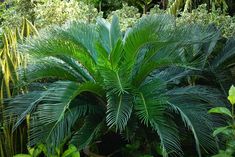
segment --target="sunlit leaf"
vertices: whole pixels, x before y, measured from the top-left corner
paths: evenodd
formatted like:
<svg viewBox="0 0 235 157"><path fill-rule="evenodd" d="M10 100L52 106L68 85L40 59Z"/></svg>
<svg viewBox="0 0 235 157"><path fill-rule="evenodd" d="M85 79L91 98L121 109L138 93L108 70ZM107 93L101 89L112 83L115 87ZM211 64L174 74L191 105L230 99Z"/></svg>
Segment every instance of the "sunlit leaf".
<svg viewBox="0 0 235 157"><path fill-rule="evenodd" d="M31 155L25 154L18 154L16 155L12 156L14 157L31 157Z"/></svg>
<svg viewBox="0 0 235 157"><path fill-rule="evenodd" d="M233 106L235 103L235 87L232 85L229 91L229 94L228 99Z"/></svg>
<svg viewBox="0 0 235 157"><path fill-rule="evenodd" d="M71 157L69 156L76 157L80 157L80 153L78 152L76 147L74 145L70 144L68 149L63 153L62 157Z"/></svg>
<svg viewBox="0 0 235 157"><path fill-rule="evenodd" d="M224 114L229 116L232 117L232 114L227 108L223 107L216 107L214 108L213 108L208 111L209 113L213 113Z"/></svg>
<svg viewBox="0 0 235 157"><path fill-rule="evenodd" d="M224 127L222 127L216 128L217 129L213 132L213 136L215 136L223 132L230 127L228 126Z"/></svg>

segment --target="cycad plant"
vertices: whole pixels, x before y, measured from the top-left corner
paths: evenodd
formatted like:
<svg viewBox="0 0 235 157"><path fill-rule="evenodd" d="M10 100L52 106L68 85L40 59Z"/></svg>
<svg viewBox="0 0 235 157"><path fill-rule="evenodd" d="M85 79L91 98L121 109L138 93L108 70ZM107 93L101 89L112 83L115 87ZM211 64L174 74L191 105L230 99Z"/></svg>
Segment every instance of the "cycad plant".
<svg viewBox="0 0 235 157"><path fill-rule="evenodd" d="M187 62L191 62L195 61L198 63L193 65L194 68L191 68L190 71L191 75L188 78L188 83L192 85L196 84L201 83L212 86L215 88L219 89L223 92L224 96L227 96L227 92L232 84L234 84L235 78L235 38L233 37L227 39L221 38L221 34L216 34L211 41L204 43L200 43L190 46L185 49L186 52L191 52L191 55L184 55L184 59ZM218 29L213 25L211 25L207 28L211 31Z"/></svg>
<svg viewBox="0 0 235 157"><path fill-rule="evenodd" d="M29 145L44 144L48 147L48 152L53 153L60 151L62 145L69 142L77 145L79 149L85 148L98 136L110 129L130 138L137 129L150 130L155 136L152 140L159 140L163 156L183 156L183 151L180 145L180 128L182 124L191 131L194 138L198 156L202 156L202 149L208 152L217 151L217 142L210 133L214 127L206 110L213 105L224 104L222 95L219 90L201 85L187 85L187 77L199 62L201 57L189 62L186 58L194 55L186 49L194 45L206 43L216 38L218 31L193 25L177 28L173 17L167 15L155 16L144 16L133 28L131 28L124 33L120 31L117 17L113 17L111 25L103 19L98 20L96 24L91 24L72 22L62 27L57 27L41 33L39 37L29 40L27 44L21 46L22 52L29 54L31 63L26 70L21 72L22 85L29 84L29 89L35 89L26 94L17 96L9 102L5 112L6 118L13 115L17 121L13 129L17 128L24 120L26 116L30 115L30 128ZM178 121L179 116L182 122Z"/></svg>

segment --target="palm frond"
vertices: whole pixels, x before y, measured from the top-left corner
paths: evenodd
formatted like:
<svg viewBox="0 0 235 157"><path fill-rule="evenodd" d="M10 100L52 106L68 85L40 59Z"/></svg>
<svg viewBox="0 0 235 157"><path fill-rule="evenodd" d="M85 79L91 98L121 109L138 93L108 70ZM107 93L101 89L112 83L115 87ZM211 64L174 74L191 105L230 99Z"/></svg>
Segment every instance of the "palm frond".
<svg viewBox="0 0 235 157"><path fill-rule="evenodd" d="M111 52L110 55L109 59L113 69L116 69L118 65L119 65L123 58L123 52L124 52L123 48L123 44L121 40L118 40Z"/></svg>
<svg viewBox="0 0 235 157"><path fill-rule="evenodd" d="M60 144L67 133L63 133L69 130L68 125L69 127L73 126L70 123L69 126L65 117L69 111L70 104L74 102L73 101L80 93L85 92L90 92L100 97L105 97L101 87L91 82L88 82L83 84L79 84L74 82L64 81L59 81L49 86L47 90L38 92L33 92L16 98L11 101L9 107L5 110L9 116L13 114L16 118L17 121L14 127L15 128L20 125L26 116L30 115L31 119L30 128L30 132L29 141L30 145L34 145L40 142L49 142L48 148L52 146L50 144L52 141L54 145L58 146ZM76 115L84 116L87 112L91 113L92 110L86 107L79 106L78 110L76 111ZM54 138L59 140L50 140L53 136L60 134L60 137ZM19 104L16 109L15 104ZM63 127L65 129L57 129ZM79 103L84 103L83 101Z"/></svg>
<svg viewBox="0 0 235 157"><path fill-rule="evenodd" d="M158 100L157 101L156 96L153 98L146 96L147 94L143 95L143 93L140 93L140 97L138 98L137 96L135 105L136 115L140 118L141 122L148 126L150 123L150 125L158 134L160 138L162 147L163 155L163 156L167 156L171 154L182 156L182 150L180 146L180 142L176 127L174 127L173 122L171 123L170 119L166 119L165 115L164 115L166 107L164 103L163 96L162 98L160 94Z"/></svg>
<svg viewBox="0 0 235 157"><path fill-rule="evenodd" d="M202 46L202 50L201 52L203 56L204 59L202 60L204 60L202 65L204 66L209 63L207 63L209 59L209 58L212 54L216 46L217 42L221 37L221 33L219 32L218 32L217 28L213 25L209 25L207 29L210 32L214 32L212 31L217 32L214 37L208 42L203 44Z"/></svg>
<svg viewBox="0 0 235 157"><path fill-rule="evenodd" d="M139 84L147 78L145 77L148 77L153 71L157 69L166 68L173 65L174 64L180 63L181 62L177 61L177 60L176 56L174 59L170 57L165 57L167 58L162 58L158 60L152 61L150 61L142 65L139 70L133 82L135 82L133 83L137 85Z"/></svg>
<svg viewBox="0 0 235 157"><path fill-rule="evenodd" d="M226 106L225 95L224 96L222 92L217 89L211 87L199 85L195 86L190 86L178 88L173 89L166 92L167 95L172 96L185 96L185 97L189 96L195 99L200 100L204 102L207 102L208 106L207 104L208 107L215 106L222 106L220 105ZM205 108L207 107L205 106L204 106Z"/></svg>
<svg viewBox="0 0 235 157"><path fill-rule="evenodd" d="M79 84L72 82L57 82L53 84L45 91L45 96L41 98L40 102L35 110L31 115L30 132L29 141L30 145L33 145L42 142L50 136L52 130L56 127L58 123L63 120L65 114L69 107L70 103L77 95ZM49 114L50 116L47 115Z"/></svg>
<svg viewBox="0 0 235 157"><path fill-rule="evenodd" d="M85 120L84 124L81 129L74 134L70 142L71 143L77 146L78 146L78 150L84 149L87 146L91 143L93 139L98 133L101 129L102 128L103 120L99 118L101 117L88 116Z"/></svg>
<svg viewBox="0 0 235 157"><path fill-rule="evenodd" d="M21 46L21 51L26 52L37 59L39 58L50 57L65 56L65 55L73 58L79 62L80 64L84 66L90 74L94 74L95 68L95 60L87 50L84 46L78 43L71 42L68 37L66 41L62 35L61 36L59 31L57 35L49 32L46 32L47 34L34 39L29 39L31 40L27 42L27 46L26 44Z"/></svg>
<svg viewBox="0 0 235 157"><path fill-rule="evenodd" d="M94 81L92 77L82 65L78 62L72 58L64 56L57 56L56 58L52 57L40 59L40 60L28 65L27 69L23 68L19 70L19 77L23 80L28 82L26 83L30 83L44 78L55 78L63 80L68 80L78 82L90 81Z"/></svg>
<svg viewBox="0 0 235 157"><path fill-rule="evenodd" d="M162 80L168 84L168 85L171 84L178 84L183 81L181 80L183 79L187 76L190 76L191 72L190 70L184 68L171 66L170 67L160 70L158 70L158 69L152 72L149 77L145 78L147 79L151 79L158 78Z"/></svg>
<svg viewBox="0 0 235 157"><path fill-rule="evenodd" d="M222 52L217 55L214 59L212 63L212 66L215 67L220 67L222 66L226 68L229 65L226 65L227 60L228 61L232 61L230 60L234 59L235 53L235 38L232 38L228 40Z"/></svg>
<svg viewBox="0 0 235 157"><path fill-rule="evenodd" d="M10 123L12 120L16 122L14 125L12 130L14 131L25 119L27 115L34 111L35 109L42 99L46 94L41 91L34 91L24 95L20 95L11 100L6 100L5 105L4 114L5 123Z"/></svg>
<svg viewBox="0 0 235 157"><path fill-rule="evenodd" d="M125 52L124 57L129 59L127 62L131 62L131 69L135 72L133 77L136 77L135 84L140 84L150 73L156 69L173 65L181 67L190 68L195 68L194 64L200 64L202 59L200 57L197 61L193 61L191 58L183 60L184 56L192 56L191 51L185 51L186 48L193 45L194 46L209 42L209 41L217 39L218 35L218 30L211 29L197 26L198 25L193 25L181 28L175 27L174 23L174 19L170 16L163 15L165 16L147 16L134 26L126 35L124 39L124 48ZM145 35L149 31L150 31L149 36ZM139 36L142 35L142 37Z"/></svg>
<svg viewBox="0 0 235 157"><path fill-rule="evenodd" d="M89 104L89 102L85 102L80 98L74 102L75 97L77 97L80 93L85 92L90 92L89 90L93 90L92 92L96 93L101 96L102 94L99 89L89 83L79 84L72 82L64 82L60 81L55 83L47 90L48 94L42 99L40 104L37 107L35 111L31 115L30 131L29 142L30 145L34 145L41 142L46 144L48 151L53 154L55 150L55 146L59 146L66 138L70 138L71 132L70 132L76 121L76 118L84 116L87 114L92 114L101 112L101 110L96 108L97 103L94 105ZM75 110L72 118L74 118L73 121L69 121L68 117L73 110Z"/></svg>
<svg viewBox="0 0 235 157"><path fill-rule="evenodd" d="M85 81L85 78L83 77L76 71L78 69L73 69L71 66L64 62L58 59L54 58L49 58L51 59L45 58L47 59L43 59L35 63L31 64L28 65L27 69L22 69L19 71L21 80L27 81L27 83L31 83L45 78L55 78L63 80L69 80L77 82L81 82Z"/></svg>
<svg viewBox="0 0 235 157"><path fill-rule="evenodd" d="M163 42L168 38L171 36L170 32L166 33L167 32L163 30L171 30L174 26L174 19L172 16L163 15L159 16L147 16L145 17L141 20L131 29L125 34L124 43L125 57L129 60L134 60L138 53L143 47L159 40Z"/></svg>
<svg viewBox="0 0 235 157"><path fill-rule="evenodd" d="M97 23L98 27L98 30L101 41L101 43L105 49L108 54L113 50L116 44L119 39L122 39L122 35L120 30L119 21L117 16L113 16L112 22L110 25L106 20L102 19L98 19Z"/></svg>
<svg viewBox="0 0 235 157"><path fill-rule="evenodd" d="M78 106L74 108L72 108L64 114L64 118L59 122L56 125L51 131L50 129L50 133L47 137L44 142L47 148L48 155L49 154L53 154L55 151L55 149L60 149L61 146L72 136L73 130L74 125L78 119L79 118L83 116L87 111L88 106L87 105L85 106Z"/></svg>
<svg viewBox="0 0 235 157"><path fill-rule="evenodd" d="M110 92L110 93L107 94L108 103L107 106L107 113L106 118L107 124L111 129L111 127L116 126L116 131L118 131L119 129L120 132L124 130L131 115L132 112L133 102L132 98L133 99L131 95L126 93L118 95L114 94Z"/></svg>
<svg viewBox="0 0 235 157"><path fill-rule="evenodd" d="M207 110L205 110L205 104L196 101L196 102L192 100L187 100L182 101L183 96L179 98L171 99L169 103L176 113L178 113L181 117L186 126L192 131L195 141L196 149L199 156L202 156L201 151L201 147L205 149L214 152L218 151L215 149L217 146L216 139L212 136L213 128L210 118L207 113ZM187 101L189 102L183 102Z"/></svg>
<svg viewBox="0 0 235 157"><path fill-rule="evenodd" d="M151 122L161 118L163 114L166 107L165 104L166 99L161 93L165 86L164 85L161 81L157 80L152 81L148 82L147 82L141 85L139 89L137 90L139 91L138 93L135 97L135 106L136 114L142 123L143 123L148 126Z"/></svg>
<svg viewBox="0 0 235 157"><path fill-rule="evenodd" d="M79 22L74 21L70 23L69 23L63 27L58 29L55 29L51 34L57 38L60 38L67 41L80 46L87 51L85 53L90 56L95 63L97 60L98 51L96 50L97 43L101 42L99 40L99 35L97 31L97 27L96 25Z"/></svg>
<svg viewBox="0 0 235 157"><path fill-rule="evenodd" d="M128 91L131 87L130 86L130 79L126 76L128 76L128 69L125 69L125 71L124 71L124 67L120 67L120 69L116 69L116 70L105 67L99 67L99 70L103 79L104 88L106 88L106 90L112 93L119 95L126 93L128 93Z"/></svg>
<svg viewBox="0 0 235 157"><path fill-rule="evenodd" d="M178 130L175 124L171 119L162 117L156 121L151 121L151 125L153 129L157 132L159 137L160 137L162 149L162 153L163 157L174 156L183 156L182 147L181 149L179 134Z"/></svg>
<svg viewBox="0 0 235 157"><path fill-rule="evenodd" d="M64 63L65 64L66 64L72 68L75 72L75 73L79 74L80 78L81 76L83 80L86 81L94 81L94 79L92 77L84 67L80 64L79 63L78 61L70 57L64 56L57 56L57 58L61 59Z"/></svg>
<svg viewBox="0 0 235 157"><path fill-rule="evenodd" d="M200 86L197 86L193 87L188 87L175 89L169 92L168 94L169 98L168 102L170 106L174 111L180 115L182 119L185 124L192 132L194 137L197 150L199 156L202 156L201 151L201 147L207 150L214 152L216 152L217 144L217 143L216 139L212 136L213 126L210 115L209 116L207 112L210 107L210 106L219 105L224 105L226 104L222 100L223 95L218 91L217 90L204 87Z"/></svg>
<svg viewBox="0 0 235 157"><path fill-rule="evenodd" d="M212 69L212 73L214 77L215 81L218 85L219 88L223 91L225 96L227 95L227 91L228 91L232 83L233 84L234 84L235 78L232 73L232 70L230 68L220 69L220 67L219 67L215 69Z"/></svg>
<svg viewBox="0 0 235 157"><path fill-rule="evenodd" d="M179 136L178 135L176 127L172 121L164 115L165 113L167 97L164 96L165 85L162 81L155 79L156 80L151 80L142 84L140 86L138 95L136 95L135 100L135 108L136 112L135 112L140 121L147 126L151 126L158 134L160 138L163 152L163 156L173 155L177 155L182 156L182 150L180 146Z"/></svg>

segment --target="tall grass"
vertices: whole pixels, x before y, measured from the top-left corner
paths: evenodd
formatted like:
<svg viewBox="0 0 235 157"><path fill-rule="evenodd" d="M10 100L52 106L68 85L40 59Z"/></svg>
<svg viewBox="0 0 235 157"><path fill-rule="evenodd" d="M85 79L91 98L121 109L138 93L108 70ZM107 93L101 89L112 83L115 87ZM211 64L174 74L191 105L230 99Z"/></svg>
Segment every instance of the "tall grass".
<svg viewBox="0 0 235 157"><path fill-rule="evenodd" d="M9 29L11 28L5 28L1 38L2 47L0 47L0 157L12 157L14 154L23 152L23 151L27 150L26 146L27 136L27 125L23 126L17 130L12 134L12 129L13 120L7 124L3 124L4 118L2 111L4 108L4 99L9 98L19 93L24 91L24 89L20 89L16 86L19 80L17 70L21 66L27 66L27 61L26 56L22 55L17 48L19 42L24 42L25 38L31 35L37 34L37 30L27 19L23 19L21 28Z"/></svg>

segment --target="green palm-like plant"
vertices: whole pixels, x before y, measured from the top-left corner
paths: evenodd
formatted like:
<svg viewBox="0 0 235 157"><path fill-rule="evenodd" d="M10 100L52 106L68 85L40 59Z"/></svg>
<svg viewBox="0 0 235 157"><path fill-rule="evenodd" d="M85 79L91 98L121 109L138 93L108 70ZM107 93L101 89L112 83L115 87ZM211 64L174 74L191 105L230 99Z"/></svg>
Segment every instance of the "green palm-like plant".
<svg viewBox="0 0 235 157"><path fill-rule="evenodd" d="M216 140L209 134L214 129L206 110L213 104L225 103L217 97L223 96L218 90L203 86L181 86L179 82L187 76L191 70L196 70L195 65L199 64L197 60L188 62L186 56L193 55L185 49L193 45L207 43L216 37L217 32L192 25L184 28L177 28L173 17L165 15L159 16L147 16L141 19L135 26L124 33L120 31L118 19L114 17L111 25L103 19L99 19L96 24L89 24L74 22L59 28L55 28L40 34L36 39L30 39L27 44L22 46L21 51L30 54L32 63L20 75L25 82L34 85L35 80L39 87L25 95L19 95L9 102L5 112L6 117L13 116L17 119L14 129L20 125L27 115L31 116L29 144L34 145L41 142L47 145L49 151L55 152L54 148L60 149L62 144L69 142L75 143L79 149L83 149L98 135L106 128L124 133L132 121L142 124L151 129L159 137L162 148L162 155L167 156L184 156L180 144L178 121L174 121L174 115L179 115L187 128L192 131L194 137L198 155L201 156L201 148L211 151L216 151ZM53 82L48 84L43 82Z"/></svg>
<svg viewBox="0 0 235 157"><path fill-rule="evenodd" d="M197 44L193 46L187 48L186 51L191 52L192 52L192 55L185 58L187 62L191 62L197 60L198 64L193 65L195 69L191 69L190 73L194 75L194 76L189 79L190 84L196 84L199 82L203 82L208 85L212 86L223 91L224 95L227 96L227 95L226 91L230 89L230 85L234 83L235 75L234 71L235 47L235 39L234 37L224 40L226 39L219 39L221 38L220 34L217 34L210 42ZM212 25L208 27L208 30L215 30L216 28Z"/></svg>

